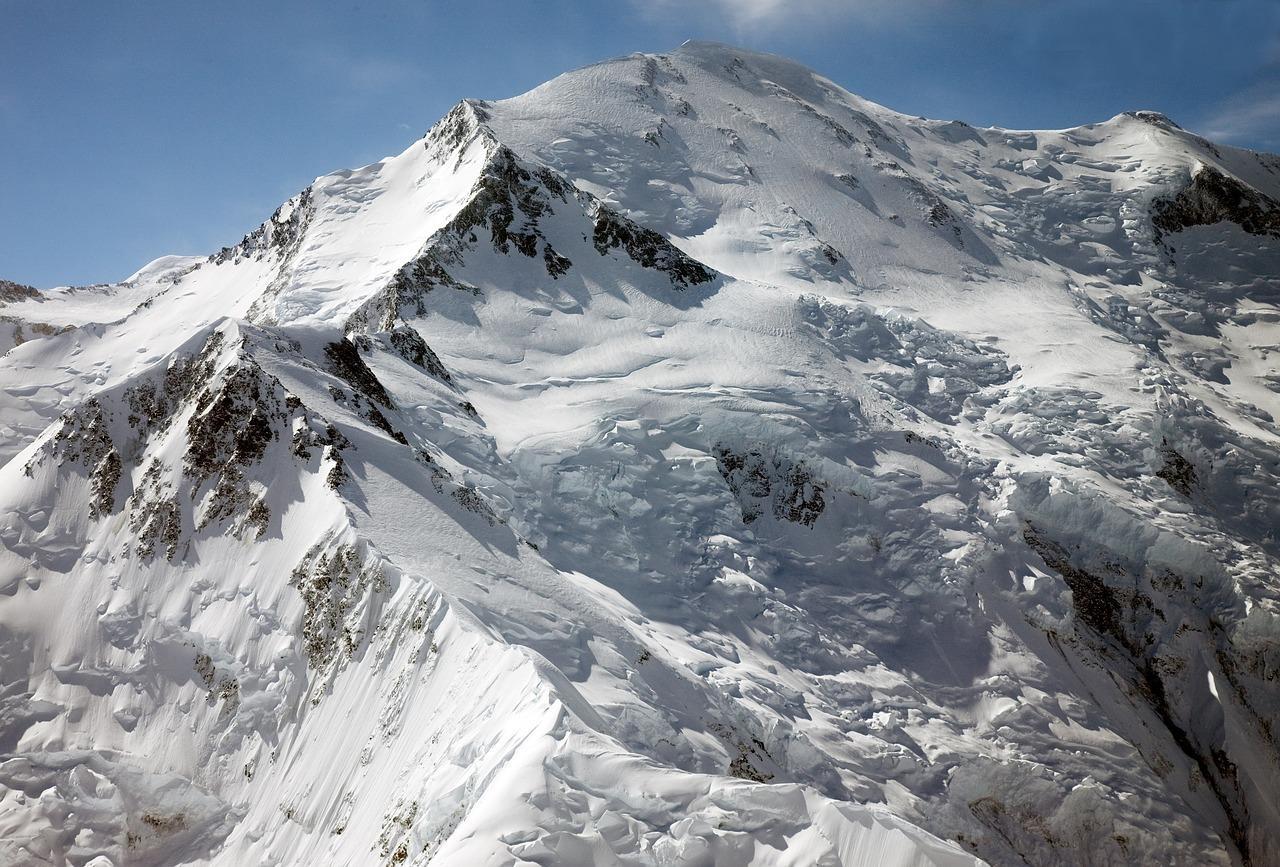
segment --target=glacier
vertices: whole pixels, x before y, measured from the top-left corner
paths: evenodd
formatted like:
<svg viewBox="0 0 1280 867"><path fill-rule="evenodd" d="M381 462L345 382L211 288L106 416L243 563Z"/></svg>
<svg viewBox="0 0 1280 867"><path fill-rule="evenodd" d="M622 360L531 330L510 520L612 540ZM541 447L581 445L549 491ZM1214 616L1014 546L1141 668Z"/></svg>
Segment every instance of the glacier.
<svg viewBox="0 0 1280 867"><path fill-rule="evenodd" d="M17 865L839 865L1270 864L1280 862L1280 425L1280 157L1214 144L1147 110L1068 130L1016 131L910 117L862 99L798 63L718 44L690 42L667 54L638 54L575 70L511 100L464 100L399 156L316 179L238 243L206 257L162 257L119 284L41 289L0 281L0 862Z"/></svg>

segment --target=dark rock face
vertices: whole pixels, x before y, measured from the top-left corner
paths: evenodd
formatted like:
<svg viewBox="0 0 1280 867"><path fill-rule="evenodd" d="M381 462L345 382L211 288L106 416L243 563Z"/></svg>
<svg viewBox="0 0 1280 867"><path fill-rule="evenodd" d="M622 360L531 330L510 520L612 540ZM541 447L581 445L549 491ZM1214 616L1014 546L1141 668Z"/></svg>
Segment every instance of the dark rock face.
<svg viewBox="0 0 1280 867"><path fill-rule="evenodd" d="M325 669L337 660L351 658L363 642L366 630L352 622L355 609L369 594L385 593L388 585L377 564L365 564L354 546L341 545L330 551L315 547L291 574L290 583L302 596L304 607L301 629L308 662L313 669Z"/></svg>
<svg viewBox="0 0 1280 867"><path fill-rule="evenodd" d="M186 459L186 472L194 478L198 487L211 477L217 478L209 506L200 522L200 527L247 512L257 504L243 474L244 469L259 462L289 417L281 399L281 388L277 382L266 380L257 366L242 365L230 370L216 389L204 389L197 395L195 410L187 425L189 447ZM262 517L260 507L253 523L261 527Z"/></svg>
<svg viewBox="0 0 1280 867"><path fill-rule="evenodd" d="M740 506L744 523L750 524L762 516L767 509L776 519L812 526L826 508L825 485L803 461L794 461L776 453L767 454L760 448L737 451L723 444L717 444L713 449L719 470Z"/></svg>
<svg viewBox="0 0 1280 867"><path fill-rule="evenodd" d="M614 249L621 248L629 258L644 267L658 270L667 274L678 289L710 282L716 278L714 272L684 254L661 235L636 224L603 206L599 206L594 217L593 245L602 256Z"/></svg>
<svg viewBox="0 0 1280 867"><path fill-rule="evenodd" d="M495 253L541 259L547 275L555 281L571 271L575 263L553 247L544 234L544 224L559 205L586 209L593 224L591 239L600 256L619 248L637 264L666 273L676 290L715 281L716 273L683 253L662 235L644 228L599 204L591 195L578 191L568 179L548 167L527 162L499 142L484 124L485 113L481 103L462 103L428 134L425 146L444 155L458 154L478 137L489 152L464 208L429 240L417 257L401 267L383 291L366 303L349 318L347 331L391 331L403 315L427 315L426 296L439 286L460 289L479 295L481 290L453 276L467 263L466 255L487 239Z"/></svg>
<svg viewBox="0 0 1280 867"><path fill-rule="evenodd" d="M1163 460L1162 468L1155 475L1165 481L1176 491L1184 497L1190 497L1195 486L1198 482L1198 476L1193 464L1166 443L1162 446L1161 453Z"/></svg>
<svg viewBox="0 0 1280 867"><path fill-rule="evenodd" d="M190 533L221 525L228 534L264 536L273 514L253 477L256 469L270 464L268 453L273 443L290 436L289 453L298 462L309 463L315 449L323 449L330 487L337 487L347 478L341 451L351 445L330 423L320 431L306 407L258 364L242 341L229 356L225 335L214 331L198 352L176 356L166 368L123 390L104 392L66 414L49 445L25 466L29 475L49 458L82 474L89 482L89 512L96 521L123 510L132 533L131 552L145 562L160 554L172 562L179 559ZM149 446L166 436L186 416L181 428L185 444L179 472L148 452Z"/></svg>
<svg viewBox="0 0 1280 867"><path fill-rule="evenodd" d="M425 148L431 150L456 151L478 132L478 125L489 118L480 101L464 100L456 105L438 122L428 131L423 142Z"/></svg>
<svg viewBox="0 0 1280 867"><path fill-rule="evenodd" d="M59 465L75 464L88 474L91 489L90 516L96 519L112 513L116 504L115 492L122 473L122 463L112 435L109 412L97 398L91 398L78 409L67 414L53 440L53 452L59 461ZM29 475L36 461L26 467Z"/></svg>
<svg viewBox="0 0 1280 867"><path fill-rule="evenodd" d="M495 526L501 521L492 508L480 493L473 487L457 484L450 479L436 467L431 480L439 493L447 489L455 502L464 509L480 516L491 526ZM450 483L446 489L446 482Z"/></svg>
<svg viewBox="0 0 1280 867"><path fill-rule="evenodd" d="M447 384L452 382L452 377L434 351L427 345L418 332L407 326L401 326L391 331L389 337L392 347L407 361L425 370L434 377Z"/></svg>
<svg viewBox="0 0 1280 867"><path fill-rule="evenodd" d="M211 484L194 528L199 530L225 520L255 529L258 536L264 534L271 515L266 503L255 494L246 472L261 462L270 446L303 408L290 402L278 380L266 374L252 358L240 354L219 372L217 358L225 342L221 333L215 332L198 355L180 359L169 366L161 380L131 389L127 395L130 430L142 437L167 429L185 404L193 408L185 427L187 448L183 461L183 475L190 480L193 509L206 485ZM138 554L147 559L162 543L169 559L175 558L182 533L184 508L169 482L165 482L159 461L152 460L130 499L130 523L139 541Z"/></svg>
<svg viewBox="0 0 1280 867"><path fill-rule="evenodd" d="M550 200L553 196L565 202L569 191L569 186L547 169L531 171L523 166L513 153L505 147L498 147L476 185L470 202L459 213L448 230L461 239L469 238L477 228L488 228L494 250L506 254L513 245L522 255L535 257L541 236L538 226L539 219L552 212ZM517 211L522 218L517 223Z"/></svg>
<svg viewBox="0 0 1280 867"><path fill-rule="evenodd" d="M33 287L7 280L0 279L0 303L11 303L35 298L40 296L40 292Z"/></svg>
<svg viewBox="0 0 1280 867"><path fill-rule="evenodd" d="M1101 635L1113 637L1125 644L1129 643L1123 626L1126 613L1113 589L1101 578L1072 564L1069 553L1061 546L1028 524L1023 534L1023 538L1045 563L1061 575L1072 593L1072 604L1079 621Z"/></svg>
<svg viewBox="0 0 1280 867"><path fill-rule="evenodd" d="M20 346L31 339L54 336L74 329L74 325L65 325L61 327L27 319L25 314L21 316L0 315L0 332L9 331L8 347L0 346L0 355L4 355L8 348ZM39 289L23 283L15 283L11 280L0 280L0 307L43 297Z"/></svg>
<svg viewBox="0 0 1280 867"><path fill-rule="evenodd" d="M348 328L366 327L376 331L393 329L403 309L410 308L411 315L422 316L426 314L425 297L437 287L447 287L479 294L478 289L455 279L446 268L444 259L449 254L430 248L402 267L390 281L385 293L374 298L349 319Z"/></svg>
<svg viewBox="0 0 1280 867"><path fill-rule="evenodd" d="M351 340L346 338L326 345L325 352L330 371L348 383L354 391L350 401L343 390L331 387L330 391L335 400L341 403L347 403L364 418L403 445L409 444L405 435L394 427L378 405L391 411L396 408L390 395L377 377L360 356L360 349L369 349L373 341L367 336L357 336Z"/></svg>
<svg viewBox="0 0 1280 867"><path fill-rule="evenodd" d="M572 263L568 258L561 255L548 243L544 247L543 259L548 273L553 279L557 279L565 274L572 267Z"/></svg>
<svg viewBox="0 0 1280 867"><path fill-rule="evenodd" d="M1152 208L1152 221L1159 238L1195 226L1211 225L1225 221L1233 222L1250 234L1280 238L1280 203L1210 166L1205 166L1192 177L1190 183L1175 196L1157 201Z"/></svg>
<svg viewBox="0 0 1280 867"><path fill-rule="evenodd" d="M1161 128L1183 129L1167 116L1160 112L1148 110L1127 111L1123 113L1134 118Z"/></svg>
<svg viewBox="0 0 1280 867"><path fill-rule="evenodd" d="M1050 633L1050 640L1063 654L1093 668L1103 668L1129 704L1143 707L1150 716L1146 725L1157 740L1140 746L1144 759L1162 777L1173 780L1176 766L1184 767L1189 801L1220 829L1245 866L1263 863L1255 856L1250 806L1255 805L1256 782L1227 755L1222 728L1199 719L1196 704L1188 700L1204 676L1199 660L1207 660L1210 675L1217 671L1215 700L1238 716L1242 736L1252 740L1262 754L1275 754L1276 746L1271 720L1264 709L1274 701L1274 681L1263 684L1236 661L1250 656L1240 651L1214 611L1212 581L1203 576L1178 574L1165 567L1138 567L1104 548L1093 549L1078 544L1069 549L1027 522L1022 537L1050 569L1061 575L1071 592L1076 624L1073 634Z"/></svg>
<svg viewBox="0 0 1280 867"><path fill-rule="evenodd" d="M432 237L418 257L405 264L390 281L386 289L353 315L347 329L392 330L406 307L416 316L426 315L425 297L438 286L479 293L478 289L455 278L448 269L463 265L464 254L480 243L482 233L486 233L494 251L507 256L513 252L533 259L540 253L548 275L555 280L570 270L573 263L545 241L539 221L553 213L552 200L568 203L575 194L572 184L545 167L528 167L508 148L496 145L471 192L471 198L454 219ZM459 129L465 127L478 134L469 111L452 120L454 112L445 120ZM467 137L456 131L443 133L441 141L462 143Z"/></svg>
<svg viewBox="0 0 1280 867"><path fill-rule="evenodd" d="M346 338L325 345L325 354L332 372L368 398L388 408L395 408L391 397L382 384L361 357L355 344Z"/></svg>
<svg viewBox="0 0 1280 867"><path fill-rule="evenodd" d="M964 232L961 222L952 209L926 184L895 162L877 163L877 167L883 174L896 179L906 188L910 197L920 210L923 222L933 228L941 230L948 236L948 240L960 249L964 249Z"/></svg>
<svg viewBox="0 0 1280 867"><path fill-rule="evenodd" d="M314 211L311 188L308 187L277 209L268 220L247 235L235 247L225 247L208 259L215 264L242 258L259 258L268 253L277 252L287 256L297 247Z"/></svg>

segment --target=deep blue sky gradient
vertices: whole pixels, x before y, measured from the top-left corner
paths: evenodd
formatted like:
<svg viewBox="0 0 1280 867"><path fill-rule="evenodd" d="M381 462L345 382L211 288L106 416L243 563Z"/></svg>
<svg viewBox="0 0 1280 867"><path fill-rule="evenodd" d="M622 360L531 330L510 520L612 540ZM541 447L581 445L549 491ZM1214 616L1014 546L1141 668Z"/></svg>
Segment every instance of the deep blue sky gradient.
<svg viewBox="0 0 1280 867"><path fill-rule="evenodd" d="M634 51L667 51L689 38L711 39L784 54L815 68L856 93L907 113L1019 128L1055 128L1102 120L1126 109L1153 108L1216 140L1280 151L1280 2L1276 0L793 0L627 0L507 2L492 0L386 0L382 2L130 0L0 0L0 276L43 287L120 279L162 253L206 253L232 243L320 173L370 162L403 149L461 97L499 98L519 93L569 68Z"/></svg>

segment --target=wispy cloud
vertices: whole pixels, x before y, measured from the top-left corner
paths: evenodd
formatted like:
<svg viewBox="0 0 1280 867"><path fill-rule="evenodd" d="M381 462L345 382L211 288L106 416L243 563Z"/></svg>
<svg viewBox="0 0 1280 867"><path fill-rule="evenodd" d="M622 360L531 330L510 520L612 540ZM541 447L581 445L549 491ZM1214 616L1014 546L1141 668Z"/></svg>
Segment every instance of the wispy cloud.
<svg viewBox="0 0 1280 867"><path fill-rule="evenodd" d="M751 27L769 23L775 23L785 15L809 17L818 14L846 11L851 4L837 0L704 0L704 5L712 7L728 17L740 26Z"/></svg>
<svg viewBox="0 0 1280 867"><path fill-rule="evenodd" d="M342 68L346 78L353 88L364 90L374 90L410 82L425 76L425 72L414 64L400 60L376 57L355 58Z"/></svg>
<svg viewBox="0 0 1280 867"><path fill-rule="evenodd" d="M344 47L328 44L317 44L297 51L296 56L300 66L312 74L330 80L350 92L360 94L383 90L425 80L427 76L425 69L415 63L399 58L354 52Z"/></svg>
<svg viewBox="0 0 1280 867"><path fill-rule="evenodd" d="M932 5L934 0L812 0L633 0L642 13L658 18L675 11L721 20L739 33L793 25L810 25L817 21L828 21L859 16L881 16L906 12L908 8Z"/></svg>
<svg viewBox="0 0 1280 867"><path fill-rule="evenodd" d="M1272 149L1280 146L1280 77L1273 80L1262 82L1226 100L1203 124L1204 133L1210 138L1235 144Z"/></svg>

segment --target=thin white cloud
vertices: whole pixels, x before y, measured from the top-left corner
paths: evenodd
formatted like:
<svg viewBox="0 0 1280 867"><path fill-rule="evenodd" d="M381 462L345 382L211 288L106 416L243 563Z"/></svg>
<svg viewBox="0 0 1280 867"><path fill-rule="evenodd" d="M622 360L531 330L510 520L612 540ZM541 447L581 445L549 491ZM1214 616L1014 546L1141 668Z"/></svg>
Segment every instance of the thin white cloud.
<svg viewBox="0 0 1280 867"><path fill-rule="evenodd" d="M1203 123L1203 128L1207 137L1224 142L1273 148L1280 144L1280 81L1267 81L1229 99Z"/></svg>
<svg viewBox="0 0 1280 867"><path fill-rule="evenodd" d="M908 3L889 0L633 0L641 12L656 18L675 12L698 15L721 21L737 31L752 31L796 24L811 24L815 21L849 17L858 14L881 14L894 10L903 12Z"/></svg>
<svg viewBox="0 0 1280 867"><path fill-rule="evenodd" d="M707 5L714 7L743 26L753 26L773 22L787 14L810 16L816 13L835 11L840 11L839 7L843 5L836 0L708 0Z"/></svg>
<svg viewBox="0 0 1280 867"><path fill-rule="evenodd" d="M336 83L353 94L366 94L424 80L427 76L423 68L404 59L353 52L345 47L319 43L294 50L294 55L301 68Z"/></svg>
<svg viewBox="0 0 1280 867"><path fill-rule="evenodd" d="M374 90L409 82L424 76L424 72L417 66L408 62L392 59L373 57L358 57L351 60L343 67L349 82L356 88L366 90Z"/></svg>

